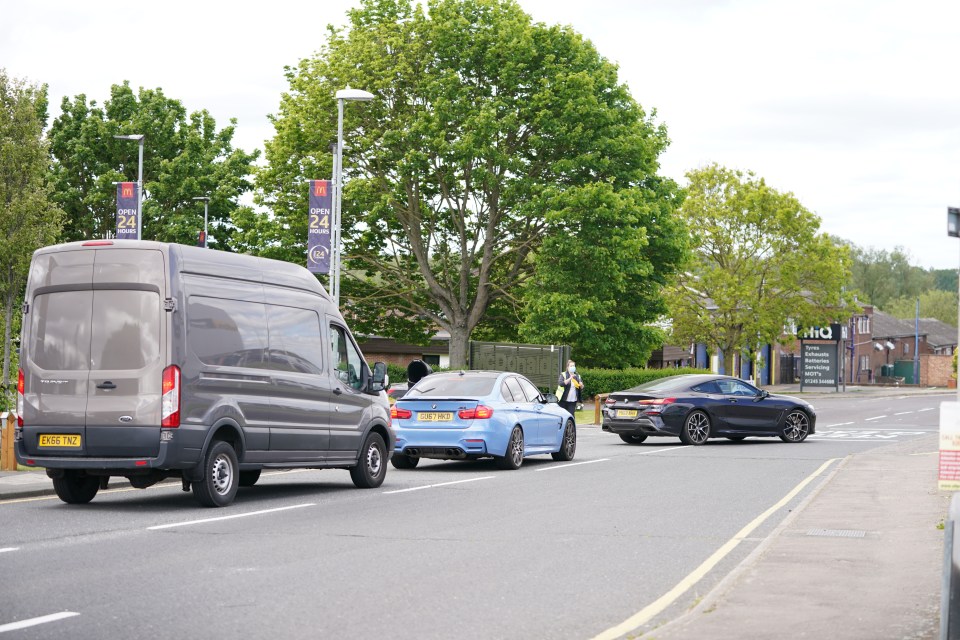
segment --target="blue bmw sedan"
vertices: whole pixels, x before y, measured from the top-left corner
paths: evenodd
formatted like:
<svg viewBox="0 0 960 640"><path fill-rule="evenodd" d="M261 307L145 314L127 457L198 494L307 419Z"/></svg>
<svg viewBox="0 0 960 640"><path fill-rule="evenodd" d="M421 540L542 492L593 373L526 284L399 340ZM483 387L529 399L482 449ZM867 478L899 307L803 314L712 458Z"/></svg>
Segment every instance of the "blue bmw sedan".
<svg viewBox="0 0 960 640"><path fill-rule="evenodd" d="M557 398L552 395L545 396L525 377L516 373L481 371L461 371L432 374L423 378L392 406L391 415L397 439L392 464L399 469L415 468L421 458L462 460L493 457L502 469L518 469L526 456L549 454L557 461L573 460L576 449L576 429L573 416L557 404Z"/></svg>

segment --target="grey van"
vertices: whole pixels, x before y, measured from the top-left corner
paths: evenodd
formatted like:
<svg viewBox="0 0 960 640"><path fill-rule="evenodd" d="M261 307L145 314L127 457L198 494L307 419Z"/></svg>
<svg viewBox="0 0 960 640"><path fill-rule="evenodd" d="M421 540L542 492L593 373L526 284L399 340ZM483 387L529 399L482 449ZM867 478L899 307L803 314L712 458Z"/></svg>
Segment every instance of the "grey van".
<svg viewBox="0 0 960 640"><path fill-rule="evenodd" d="M396 440L390 423L385 364L376 362L371 372L335 304L316 278L302 267L279 261L181 245L142 241L98 240L38 249L32 259L23 310L15 451L19 464L46 469L61 500L73 504L89 502L112 475L126 477L134 487L144 488L168 477L178 477L203 506L225 506L233 501L239 486L253 486L264 468L348 468L356 487L380 487Z"/></svg>

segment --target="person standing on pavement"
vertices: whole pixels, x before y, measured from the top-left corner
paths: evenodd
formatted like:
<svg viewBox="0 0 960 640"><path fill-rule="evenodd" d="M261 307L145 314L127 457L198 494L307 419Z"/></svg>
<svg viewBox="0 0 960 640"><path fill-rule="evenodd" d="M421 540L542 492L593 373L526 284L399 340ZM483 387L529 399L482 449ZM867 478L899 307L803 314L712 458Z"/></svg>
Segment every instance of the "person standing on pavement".
<svg viewBox="0 0 960 640"><path fill-rule="evenodd" d="M583 383L581 376L576 371L575 361L568 361L566 371L560 374L558 384L558 390L561 386L563 389L558 398L560 406L565 409L574 417L577 405L582 401Z"/></svg>

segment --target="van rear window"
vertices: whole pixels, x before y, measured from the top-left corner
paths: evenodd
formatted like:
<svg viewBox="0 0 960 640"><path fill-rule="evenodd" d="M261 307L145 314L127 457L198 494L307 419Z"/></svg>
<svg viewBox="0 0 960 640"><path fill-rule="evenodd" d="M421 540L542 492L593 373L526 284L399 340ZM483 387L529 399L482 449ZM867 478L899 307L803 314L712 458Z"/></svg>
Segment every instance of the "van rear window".
<svg viewBox="0 0 960 640"><path fill-rule="evenodd" d="M161 312L159 295L155 292L138 290L86 290L57 292L36 296L31 313L30 352L33 362L44 370L129 370L142 368L160 358L160 340Z"/></svg>

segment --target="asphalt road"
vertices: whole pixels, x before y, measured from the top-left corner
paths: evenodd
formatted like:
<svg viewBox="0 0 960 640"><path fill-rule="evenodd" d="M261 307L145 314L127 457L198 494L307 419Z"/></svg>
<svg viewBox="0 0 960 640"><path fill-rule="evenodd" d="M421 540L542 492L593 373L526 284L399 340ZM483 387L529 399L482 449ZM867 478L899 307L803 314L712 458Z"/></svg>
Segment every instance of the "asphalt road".
<svg viewBox="0 0 960 640"><path fill-rule="evenodd" d="M846 455L937 432L939 403L952 394L874 398L816 398L818 434L799 445L776 440L711 441L704 447L685 447L676 439L652 439L632 447L592 426L581 428L575 462L558 464L547 457L529 458L518 472L499 471L491 462L423 462L416 470L391 470L378 490L355 490L346 471L266 473L256 487L241 490L231 508L203 509L175 483L136 491L117 479L88 506L66 506L53 496L0 503L0 638L113 638L199 636L258 638L377 637L402 638L593 638L659 601L658 611L640 630L666 623L693 605L743 559L825 476L824 470ZM753 524L749 537L716 559L736 533ZM717 560L701 579L690 575L712 556Z"/></svg>

